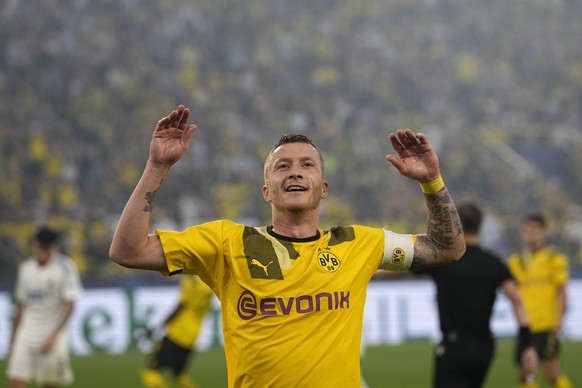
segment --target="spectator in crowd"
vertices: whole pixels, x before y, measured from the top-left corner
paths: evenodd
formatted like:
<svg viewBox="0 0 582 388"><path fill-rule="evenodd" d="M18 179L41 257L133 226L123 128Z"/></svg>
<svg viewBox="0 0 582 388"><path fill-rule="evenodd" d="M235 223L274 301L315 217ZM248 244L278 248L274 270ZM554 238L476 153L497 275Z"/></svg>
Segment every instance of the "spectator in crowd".
<svg viewBox="0 0 582 388"><path fill-rule="evenodd" d="M537 213L531 213L524 218L522 226L522 234L523 248L509 257L508 266L517 283L529 317L533 343L537 352L543 371L548 382L557 388L571 388L572 384L567 376L561 372L559 362L560 344L559 335L567 305L566 285L569 277L569 269L567 257L555 247L547 243L548 225L544 215Z"/></svg>
<svg viewBox="0 0 582 388"><path fill-rule="evenodd" d="M57 251L58 243L58 233L49 227L42 226L37 232L34 243L34 256L19 265L15 293L15 299L17 304L9 350L7 372L11 388L25 388L29 382L36 382L40 387L49 388L71 384L73 380L73 372L70 364L67 326L73 311L75 303L82 291L79 275L72 259Z"/></svg>
<svg viewBox="0 0 582 388"><path fill-rule="evenodd" d="M125 267L155 270L169 275L180 273L198 274L213 290L221 301L229 386L332 386L361 387L360 362L360 341L366 290L371 277L379 268L402 271L452 263L460 258L465 249L462 229L454 204L441 176L437 156L425 135L406 129L388 135L396 154L385 158L404 176L420 183L428 211L427 233L418 235L397 234L385 229L356 225L335 227L325 230L319 228L319 204L328 195L329 185L325 178L323 156L311 140L303 135L284 135L268 155L264 164L263 198L271 205L272 225L260 227L245 226L225 219L193 226L182 232L159 230L149 236L150 219L161 185L173 165L185 155L197 126L189 123L190 110L181 105L157 123L151 141L148 160L143 173L120 218L110 249L111 259Z"/></svg>
<svg viewBox="0 0 582 388"><path fill-rule="evenodd" d="M144 388L161 388L168 387L164 379L163 370L170 370L178 388L193 388L197 387L195 380L187 373L186 368L189 360L194 354L194 347L204 319L211 307L213 292L207 285L202 282L197 275L183 276L180 280L180 295L179 302L176 307L157 328L146 328L146 335L151 338L155 333L165 329L165 334L160 341L155 342L152 352L148 355L146 365L141 375Z"/></svg>

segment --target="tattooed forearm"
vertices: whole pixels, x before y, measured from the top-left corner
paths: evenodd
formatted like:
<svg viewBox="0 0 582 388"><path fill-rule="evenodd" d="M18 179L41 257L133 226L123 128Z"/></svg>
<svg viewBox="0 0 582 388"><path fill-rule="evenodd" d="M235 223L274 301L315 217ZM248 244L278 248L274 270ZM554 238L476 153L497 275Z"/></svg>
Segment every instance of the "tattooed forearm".
<svg viewBox="0 0 582 388"><path fill-rule="evenodd" d="M142 210L145 212L151 212L155 203L156 202L159 191L161 188L162 180L159 187L153 191L147 192L146 191L145 198L147 202L147 203Z"/></svg>
<svg viewBox="0 0 582 388"><path fill-rule="evenodd" d="M430 241L425 235L420 235L422 236L417 236L417 241L415 245L415 250L413 260L410 267L410 270L418 270L433 266L434 266L437 261L438 257L438 251Z"/></svg>
<svg viewBox="0 0 582 388"><path fill-rule="evenodd" d="M428 223L427 236L441 249L449 249L454 245L455 239L462 231L458 214L449 193L445 191L444 196L432 195L427 195L426 198L429 216Z"/></svg>
<svg viewBox="0 0 582 388"><path fill-rule="evenodd" d="M412 270L424 268L437 265L447 264L457 259L460 254L455 254L456 258L451 258L451 251L457 251L459 246L459 238L462 239L462 228L456 208L449 193L445 189L444 193L429 195L425 195L429 215L426 235L418 236L415 246L415 252L411 268Z"/></svg>

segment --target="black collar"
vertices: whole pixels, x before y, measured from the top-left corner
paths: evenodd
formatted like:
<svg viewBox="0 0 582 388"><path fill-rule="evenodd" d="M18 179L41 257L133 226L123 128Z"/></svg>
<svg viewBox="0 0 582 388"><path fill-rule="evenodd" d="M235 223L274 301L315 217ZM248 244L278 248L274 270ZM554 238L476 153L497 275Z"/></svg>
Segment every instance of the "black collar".
<svg viewBox="0 0 582 388"><path fill-rule="evenodd" d="M282 240L292 242L309 242L318 240L320 237L320 233L318 229L316 233L314 236L313 236L306 238L296 238L280 235L273 231L273 225L269 225L271 226L267 226L267 231L271 236L280 240Z"/></svg>

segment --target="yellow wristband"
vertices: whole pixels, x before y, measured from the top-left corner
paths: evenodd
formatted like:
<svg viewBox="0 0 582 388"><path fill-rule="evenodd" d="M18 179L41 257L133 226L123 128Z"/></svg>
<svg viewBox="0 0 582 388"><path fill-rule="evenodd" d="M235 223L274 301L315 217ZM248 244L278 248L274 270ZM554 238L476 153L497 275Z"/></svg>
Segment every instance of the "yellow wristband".
<svg viewBox="0 0 582 388"><path fill-rule="evenodd" d="M429 182L424 183L420 183L421 188L424 194L435 194L439 192L445 185L441 175L438 176L438 177L433 180Z"/></svg>

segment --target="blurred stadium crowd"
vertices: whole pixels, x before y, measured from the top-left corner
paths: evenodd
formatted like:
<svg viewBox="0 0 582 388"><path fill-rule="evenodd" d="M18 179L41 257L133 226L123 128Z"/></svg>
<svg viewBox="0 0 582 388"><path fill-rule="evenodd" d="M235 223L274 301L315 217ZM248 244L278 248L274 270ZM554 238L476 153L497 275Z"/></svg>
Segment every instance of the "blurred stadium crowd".
<svg viewBox="0 0 582 388"><path fill-rule="evenodd" d="M153 214L159 228L179 228L222 216L257 225L267 223L269 211L261 196L263 158L279 136L287 132L309 133L324 151L331 195L324 203L323 224L358 222L389 226L393 231L424 231L425 213L420 189L395 172L383 158L390 150L388 131L407 127L426 133L440 155L443 175L457 202L468 199L480 201L491 216L485 226L483 242L504 256L518 247L520 218L527 212L541 210L552 220L553 241L570 255L573 269L581 268L582 214L582 59L582 2L575 0L354 0L199 0L109 0L35 1L5 0L0 6L0 219L0 288L10 287L17 262L30 253L30 238L38 223L47 222L65 231L65 251L77 261L86 285L161 279L161 277L125 271L108 262L108 247L118 217L142 170L155 122L181 102L192 108L193 121L199 125L192 148L164 185Z"/></svg>

